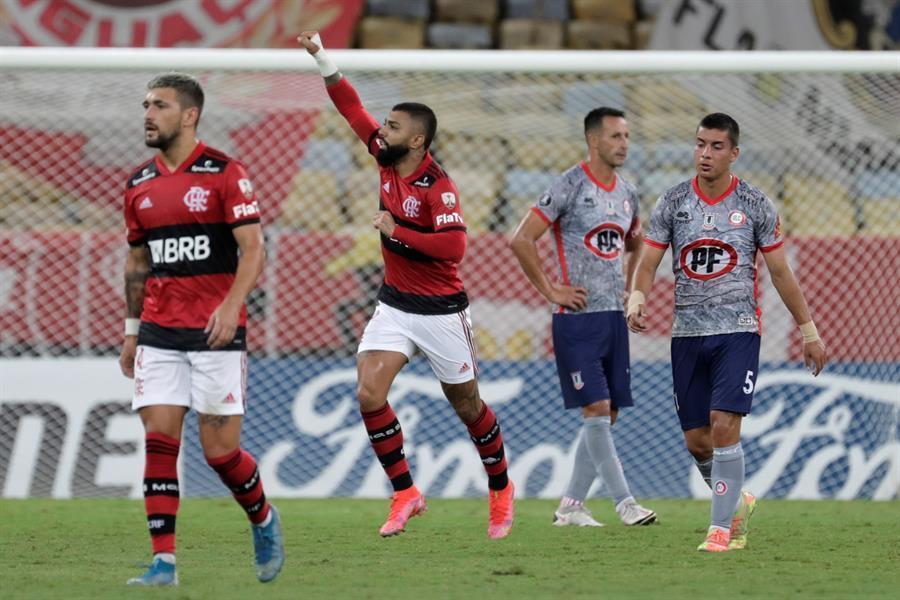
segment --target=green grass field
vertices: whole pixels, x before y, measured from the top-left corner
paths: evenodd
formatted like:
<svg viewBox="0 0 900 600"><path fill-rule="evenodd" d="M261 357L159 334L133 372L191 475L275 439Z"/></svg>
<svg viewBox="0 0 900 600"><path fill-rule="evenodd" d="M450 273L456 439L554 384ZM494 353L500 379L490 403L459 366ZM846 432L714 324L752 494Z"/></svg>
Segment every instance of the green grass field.
<svg viewBox="0 0 900 600"><path fill-rule="evenodd" d="M762 500L754 521L748 550L717 555L702 554L694 550L704 536L709 502L672 500L645 502L661 515L659 525L629 529L618 523L609 500L594 499L590 504L606 528L557 528L550 525L554 500L519 500L516 524L509 539L491 542L486 536L487 500L429 500L429 513L412 520L405 535L382 540L376 533L387 510L387 501L342 499L278 501L285 525L287 563L278 580L266 586L255 581L249 527L239 509L230 499L184 500L178 518L178 590L126 589L124 581L142 571L134 565L150 560L142 502L125 500L0 501L0 597L7 598L254 598L375 598L630 598L798 598L897 597L900 586L900 502L811 502Z"/></svg>

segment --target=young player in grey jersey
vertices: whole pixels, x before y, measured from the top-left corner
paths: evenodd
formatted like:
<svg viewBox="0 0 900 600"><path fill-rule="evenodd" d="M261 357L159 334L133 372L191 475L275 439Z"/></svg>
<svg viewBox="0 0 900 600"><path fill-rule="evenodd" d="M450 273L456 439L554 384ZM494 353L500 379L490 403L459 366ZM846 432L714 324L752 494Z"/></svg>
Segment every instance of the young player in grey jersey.
<svg viewBox="0 0 900 600"><path fill-rule="evenodd" d="M739 126L729 115L714 113L702 118L697 130L693 155L697 176L668 190L656 202L627 310L628 328L637 333L646 330L644 304L657 269L668 247L672 247L675 282L675 305L672 338L672 365L675 405L688 448L707 484L713 489L710 528L698 551L717 552L746 548L749 519L756 507L756 498L742 488L745 472L740 436L741 418L750 412L758 372L760 328L756 286L756 251L761 250L774 286L802 332L804 362L818 376L828 359L804 298L786 258L779 218L772 202L762 192L731 174L731 165L738 158Z"/></svg>
<svg viewBox="0 0 900 600"><path fill-rule="evenodd" d="M576 452L572 477L554 517L555 525L601 526L583 504L591 486L599 473L615 502L617 513L625 525L645 525L656 521L656 513L637 504L631 494L614 445L611 429L620 408L631 405L628 334L623 312L625 293L631 282L643 236L638 215L638 196L633 186L614 172L626 160L629 132L623 111L602 107L589 112L583 124L590 159L571 168L556 179L527 214L514 233L510 245L529 280L556 308L552 324L554 350L566 409L580 408L583 419L582 433ZM561 284L553 283L542 269L535 242L552 226L555 236Z"/></svg>

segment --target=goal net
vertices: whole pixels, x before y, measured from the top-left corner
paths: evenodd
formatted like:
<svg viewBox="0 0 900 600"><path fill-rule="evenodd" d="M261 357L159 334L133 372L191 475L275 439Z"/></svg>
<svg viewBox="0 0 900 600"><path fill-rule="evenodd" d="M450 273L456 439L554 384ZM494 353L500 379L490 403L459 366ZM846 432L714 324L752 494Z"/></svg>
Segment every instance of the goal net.
<svg viewBox="0 0 900 600"><path fill-rule="evenodd" d="M749 488L762 495L795 498L893 498L900 484L900 310L900 75L883 61L845 72L821 65L841 59L833 53L792 72L781 72L777 63L722 72L734 55L724 53L712 72L686 62L674 68L666 55L559 54L555 67L534 67L526 54L456 53L455 65L430 67L428 57L388 52L364 63L356 51L335 55L371 113L380 120L400 100L423 101L437 112L439 124L432 151L459 187L470 242L461 272L469 294L480 360L482 397L494 407L503 428L512 475L522 496L559 497L566 488L581 418L563 409L552 352L549 305L532 289L507 246L508 235L555 176L585 157L581 119L600 104L626 110L632 140L622 174L638 186L644 222L664 189L692 176L692 142L698 119L710 112L728 112L742 125L741 153L733 171L767 193L779 208L789 257L830 354L826 373L815 379L802 367L800 337L761 263L759 282L763 321L761 365L752 415L743 424ZM329 100L306 55L266 53L210 53L200 66L190 52L136 54L131 58L97 51L75 66L63 50L39 67L15 62L24 52L0 61L0 446L0 493L5 496L140 496L143 444L140 422L130 411L131 382L118 373L117 357L122 338L125 237L121 211L125 177L154 152L142 144L142 103L146 82L157 72L179 68L199 76L208 97L199 129L201 140L245 162L259 195L268 254L266 271L249 300L249 405L242 442L258 459L269 496L385 496L388 484L369 446L354 399L356 342L374 304L382 273L379 240L369 221L377 207L377 168ZM634 408L623 411L614 428L619 455L635 496L701 497L706 493L682 440L672 401L669 349L673 280L667 256L648 300L650 332L631 338ZM483 495L486 479L475 451L424 360L418 356L401 373L389 397L405 430L406 450L418 485L431 496ZM188 496L227 493L202 459L193 416L185 430L182 478ZM549 238L541 244L548 271L557 272ZM605 494L598 480L592 494Z"/></svg>

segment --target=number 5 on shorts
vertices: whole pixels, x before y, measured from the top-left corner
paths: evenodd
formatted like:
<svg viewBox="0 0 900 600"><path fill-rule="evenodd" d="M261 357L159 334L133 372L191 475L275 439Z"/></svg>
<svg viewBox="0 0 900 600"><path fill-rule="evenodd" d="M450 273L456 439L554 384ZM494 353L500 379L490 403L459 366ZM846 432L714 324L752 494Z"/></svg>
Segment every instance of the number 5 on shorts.
<svg viewBox="0 0 900 600"><path fill-rule="evenodd" d="M745 380L745 384L742 388L743 392L748 395L752 393L754 389L754 382L752 378L754 374L752 370L748 370L746 374Z"/></svg>

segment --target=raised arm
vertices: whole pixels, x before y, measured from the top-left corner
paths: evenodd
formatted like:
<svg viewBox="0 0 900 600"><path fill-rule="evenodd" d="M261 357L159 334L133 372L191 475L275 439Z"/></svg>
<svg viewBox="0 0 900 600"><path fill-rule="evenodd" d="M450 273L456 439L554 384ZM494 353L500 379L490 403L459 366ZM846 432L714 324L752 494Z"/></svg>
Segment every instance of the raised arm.
<svg viewBox="0 0 900 600"><path fill-rule="evenodd" d="M374 145L375 135L380 127L378 122L365 108L355 89L341 73L327 55L317 31L305 31L296 39L316 61L326 84L326 90L341 115L346 119L353 130L362 142L366 144L370 152L374 153L376 149Z"/></svg>
<svg viewBox="0 0 900 600"><path fill-rule="evenodd" d="M791 313L803 336L803 353L805 366L811 369L814 375L818 375L824 367L827 361L827 352L823 342L819 337L806 302L795 276L787 260L784 245L762 253L770 274L773 284L789 312Z"/></svg>

